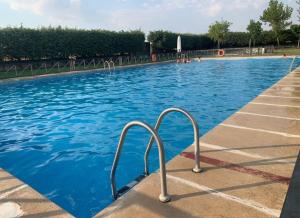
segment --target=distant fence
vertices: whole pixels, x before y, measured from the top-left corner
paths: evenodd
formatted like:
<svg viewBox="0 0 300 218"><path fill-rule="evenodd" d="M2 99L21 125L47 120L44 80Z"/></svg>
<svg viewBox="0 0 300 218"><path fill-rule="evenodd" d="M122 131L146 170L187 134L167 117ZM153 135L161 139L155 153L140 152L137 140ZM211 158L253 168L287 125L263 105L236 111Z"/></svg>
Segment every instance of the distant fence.
<svg viewBox="0 0 300 218"><path fill-rule="evenodd" d="M273 53L274 49L274 47L270 46L268 47L260 47L250 48L246 47L242 48L229 48L221 49L225 51L224 52L225 56L240 56L259 55L263 55L269 53ZM208 50L201 50L187 51L186 53L190 55L192 57L202 57L213 56L217 56L218 54L219 49L210 49Z"/></svg>
<svg viewBox="0 0 300 218"><path fill-rule="evenodd" d="M88 58L84 59L82 58L74 60L51 60L29 61L3 62L0 62L0 79L19 77L26 76L31 76L47 74L64 72L73 71L78 71L98 69L105 68L105 61L113 61L115 66L121 66L151 63L152 61L151 57L146 55L140 56L124 56L105 58ZM178 57L176 53L168 53L164 54L156 54L156 61L158 62L170 60L174 60Z"/></svg>
<svg viewBox="0 0 300 218"><path fill-rule="evenodd" d="M105 68L105 61L113 61L115 66L121 66L150 63L153 62L152 58L147 55L142 55L140 56L123 56L104 58L88 58L84 59L82 58L74 60L46 60L32 61L0 62L0 79L28 76L42 75L45 74L56 73L72 71L93 70L94 69ZM228 48L224 49L225 52L225 56L241 56L258 55L262 55L266 53L271 53L274 51L274 47L267 47L263 48ZM202 50L184 51L185 57L191 58L200 57L204 57L217 56L219 49L211 49L209 50ZM158 62L170 60L175 60L181 57L176 53L163 53L156 55L156 61Z"/></svg>

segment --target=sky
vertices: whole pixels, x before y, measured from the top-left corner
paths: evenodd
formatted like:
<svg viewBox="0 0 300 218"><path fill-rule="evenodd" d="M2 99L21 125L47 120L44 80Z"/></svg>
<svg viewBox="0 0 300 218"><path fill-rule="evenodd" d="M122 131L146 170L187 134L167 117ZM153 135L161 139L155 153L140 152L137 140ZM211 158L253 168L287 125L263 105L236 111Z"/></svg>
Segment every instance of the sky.
<svg viewBox="0 0 300 218"><path fill-rule="evenodd" d="M254 19L258 20L263 11L268 6L268 0L138 0L36 0L0 0L0 27L13 26L20 26L21 24L25 27L57 26L82 28L87 29L104 29L120 31L121 30L133 30L140 29L147 33L153 30L167 30L175 32L188 33L206 33L208 30L208 26L217 20L227 20L232 22L231 31L245 31L250 19ZM284 3L294 8L292 20L295 23L299 23L296 14L296 0L280 0ZM269 29L266 25L264 28Z"/></svg>

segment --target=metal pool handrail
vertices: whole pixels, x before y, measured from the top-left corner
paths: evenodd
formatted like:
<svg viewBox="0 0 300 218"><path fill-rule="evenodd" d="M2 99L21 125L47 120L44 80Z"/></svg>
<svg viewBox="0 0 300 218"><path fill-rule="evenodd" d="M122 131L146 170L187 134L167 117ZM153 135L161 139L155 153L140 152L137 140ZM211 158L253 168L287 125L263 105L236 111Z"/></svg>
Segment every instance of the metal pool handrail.
<svg viewBox="0 0 300 218"><path fill-rule="evenodd" d="M115 71L115 64L111 59L109 62L109 66L111 63L114 71Z"/></svg>
<svg viewBox="0 0 300 218"><path fill-rule="evenodd" d="M294 64L297 57L298 56L294 56L294 57L290 65L289 70L289 74L291 72Z"/></svg>
<svg viewBox="0 0 300 218"><path fill-rule="evenodd" d="M110 62L106 61L104 63L104 71L106 68L106 63L107 65L107 66L110 72L111 67L110 66Z"/></svg>
<svg viewBox="0 0 300 218"><path fill-rule="evenodd" d="M112 167L111 173L110 176L111 183L112 193L114 199L117 199L118 195L118 193L116 189L115 178L116 167L117 167L125 138L129 129L134 126L139 126L144 128L150 132L152 136L151 138L154 138L158 146L159 155L160 169L161 189L161 193L158 199L162 202L166 202L170 201L170 197L167 192L166 172L165 165L165 156L163 143L156 131L152 127L145 123L138 121L133 121L126 124L126 125L123 129L120 137Z"/></svg>
<svg viewBox="0 0 300 218"><path fill-rule="evenodd" d="M172 112L177 112L181 113L187 117L191 122L193 126L194 132L194 142L195 152L194 150L195 158L195 167L193 168L193 172L198 173L202 171L200 167L200 153L199 134L199 129L198 125L196 121L190 113L183 109L173 107L175 108L169 108L163 111L160 115L156 123L154 130L157 132L163 119L166 115ZM145 170L145 175L149 175L148 157L154 140L153 136L151 136L151 138L147 146L147 148L144 156Z"/></svg>

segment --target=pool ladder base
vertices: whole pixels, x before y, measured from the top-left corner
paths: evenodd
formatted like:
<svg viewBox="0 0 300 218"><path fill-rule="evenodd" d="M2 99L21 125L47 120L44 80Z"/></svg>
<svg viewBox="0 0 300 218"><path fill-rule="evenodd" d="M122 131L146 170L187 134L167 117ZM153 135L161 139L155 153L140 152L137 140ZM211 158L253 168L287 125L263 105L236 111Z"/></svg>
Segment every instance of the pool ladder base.
<svg viewBox="0 0 300 218"><path fill-rule="evenodd" d="M192 169L192 172L196 173L200 173L203 172L203 169L199 168L196 168L196 167Z"/></svg>
<svg viewBox="0 0 300 218"><path fill-rule="evenodd" d="M164 196L161 194L159 195L159 199L162 203L166 203L171 201L171 196L169 195Z"/></svg>

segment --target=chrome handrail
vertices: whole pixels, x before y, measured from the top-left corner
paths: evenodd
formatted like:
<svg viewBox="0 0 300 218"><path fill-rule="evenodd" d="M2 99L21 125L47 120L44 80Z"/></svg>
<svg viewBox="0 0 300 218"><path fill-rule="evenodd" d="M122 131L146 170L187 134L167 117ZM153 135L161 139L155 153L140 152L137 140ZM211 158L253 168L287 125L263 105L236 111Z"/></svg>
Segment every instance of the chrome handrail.
<svg viewBox="0 0 300 218"><path fill-rule="evenodd" d="M104 71L106 68L106 62L109 70L110 72L111 66L110 68L110 63L107 61L105 61L104 64Z"/></svg>
<svg viewBox="0 0 300 218"><path fill-rule="evenodd" d="M198 125L196 121L190 113L183 109L179 108L168 108L161 113L157 121L154 129L155 129L157 132L159 128L162 121L165 116L171 112L177 112L181 113L187 117L191 122L193 126L194 132L194 145L195 149L194 153L195 157L195 167L193 168L193 172L198 173L202 171L200 167L200 152L199 133L199 129ZM149 169L148 158L154 139L152 135L151 138L147 146L147 148L144 156L145 170L145 174L149 176Z"/></svg>
<svg viewBox="0 0 300 218"><path fill-rule="evenodd" d="M154 138L158 146L159 156L160 167L161 189L161 193L158 199L162 202L166 202L170 201L170 197L167 192L166 172L165 165L165 156L163 143L156 131L152 127L145 123L138 121L133 121L126 124L126 125L123 129L120 137L112 167L111 173L110 176L111 183L112 193L114 199L117 199L118 195L116 188L115 179L115 175L116 167L117 167L120 156L121 151L123 146L124 140L129 129L134 126L139 126L144 128L149 131L152 135L151 139L152 138Z"/></svg>
<svg viewBox="0 0 300 218"><path fill-rule="evenodd" d="M111 63L114 71L115 71L115 64L111 59L109 62L109 66Z"/></svg>
<svg viewBox="0 0 300 218"><path fill-rule="evenodd" d="M110 73L111 71L112 66L114 71L115 71L115 63L111 60L109 61L105 61L104 64L104 71L106 68L106 63L107 65Z"/></svg>
<svg viewBox="0 0 300 218"><path fill-rule="evenodd" d="M298 56L294 56L294 57L290 65L288 73L289 71L289 74L292 70L294 64L297 57Z"/></svg>

